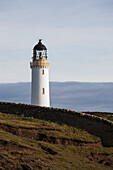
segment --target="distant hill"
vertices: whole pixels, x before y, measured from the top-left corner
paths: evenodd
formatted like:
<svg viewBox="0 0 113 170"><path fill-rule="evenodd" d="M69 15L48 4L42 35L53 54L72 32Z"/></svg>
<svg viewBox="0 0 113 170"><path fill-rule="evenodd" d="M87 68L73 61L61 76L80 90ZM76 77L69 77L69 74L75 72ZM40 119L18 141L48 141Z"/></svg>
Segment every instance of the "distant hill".
<svg viewBox="0 0 113 170"><path fill-rule="evenodd" d="M0 113L0 169L6 169L10 170L15 169L24 170L43 169L48 170L71 169L84 169L88 170L92 169L101 170L99 169L107 170L105 169L112 170L113 168L113 147L102 147L100 138L93 135L81 129L76 128L65 124L61 124L55 123L49 121L38 119L31 117L27 117Z"/></svg>
<svg viewBox="0 0 113 170"><path fill-rule="evenodd" d="M51 102L51 106L53 107L64 108L81 111L98 111L109 112L113 112L113 83L100 83L72 82L50 82L50 88ZM21 103L30 103L31 88L31 84L28 82L24 83L0 84L0 101L20 102Z"/></svg>

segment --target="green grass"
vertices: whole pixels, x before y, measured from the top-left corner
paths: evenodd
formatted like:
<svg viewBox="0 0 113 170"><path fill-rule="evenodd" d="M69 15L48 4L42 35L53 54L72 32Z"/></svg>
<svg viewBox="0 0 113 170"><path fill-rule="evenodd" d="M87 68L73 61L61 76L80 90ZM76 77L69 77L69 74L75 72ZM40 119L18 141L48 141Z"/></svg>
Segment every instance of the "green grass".
<svg viewBox="0 0 113 170"><path fill-rule="evenodd" d="M92 135L87 132L83 130L68 126L65 124L59 125L59 124L48 121L42 120L37 119L33 118L26 117L13 115L4 114L0 113L0 120L1 118L0 124L9 125L16 128L23 128L34 129L38 130L38 133L45 134L47 135L45 136L52 137L50 136L57 138L62 138L76 140L83 142L99 142L100 140L100 138Z"/></svg>
<svg viewBox="0 0 113 170"><path fill-rule="evenodd" d="M29 117L11 115L0 113L0 168L9 169L25 169L26 166L32 169L46 169L59 170L68 169L73 170L78 169L86 169L90 170L95 169L101 169L106 170L113 169L113 147L107 148L109 147L105 147L93 145L89 144L95 144L100 142L100 138L92 135L87 132L83 130L68 126L64 124L60 125L49 121L41 120ZM39 140L38 135L40 134L45 136L44 140L43 138ZM78 145L74 145L73 141L77 141ZM57 141L56 143L51 142L53 139ZM66 141L72 141L72 143L66 143ZM88 145L79 145L80 144L86 144ZM47 139L45 142L45 138Z"/></svg>
<svg viewBox="0 0 113 170"><path fill-rule="evenodd" d="M105 118L108 120L113 121L113 115L111 116L106 116Z"/></svg>
<svg viewBox="0 0 113 170"><path fill-rule="evenodd" d="M91 115L94 115L108 120L113 121L113 113L105 112L85 112Z"/></svg>

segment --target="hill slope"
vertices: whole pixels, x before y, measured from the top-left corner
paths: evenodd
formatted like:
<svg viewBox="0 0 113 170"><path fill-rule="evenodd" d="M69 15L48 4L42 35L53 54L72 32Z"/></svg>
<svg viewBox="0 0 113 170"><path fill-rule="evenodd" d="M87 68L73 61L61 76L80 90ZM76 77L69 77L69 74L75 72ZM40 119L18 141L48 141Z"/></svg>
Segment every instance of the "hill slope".
<svg viewBox="0 0 113 170"><path fill-rule="evenodd" d="M90 134L83 130L68 126L64 124L60 125L49 121L41 120L30 117L11 115L0 113L0 168L3 169L56 169L54 170L61 169L113 169L113 147L108 148L101 145L100 138Z"/></svg>

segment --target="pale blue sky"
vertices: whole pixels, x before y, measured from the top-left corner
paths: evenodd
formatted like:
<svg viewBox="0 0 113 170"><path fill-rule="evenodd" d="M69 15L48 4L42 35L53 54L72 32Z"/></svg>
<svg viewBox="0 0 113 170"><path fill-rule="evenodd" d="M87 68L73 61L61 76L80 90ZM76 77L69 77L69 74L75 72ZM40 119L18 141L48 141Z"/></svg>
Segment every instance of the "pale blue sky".
<svg viewBox="0 0 113 170"><path fill-rule="evenodd" d="M43 38L43 43L47 46L48 50L48 55L51 66L50 69L50 81L79 81L102 82L113 82L113 0L0 0L0 83L13 82L23 82L30 81L31 77L29 63L31 59L33 46L36 44L39 38Z"/></svg>

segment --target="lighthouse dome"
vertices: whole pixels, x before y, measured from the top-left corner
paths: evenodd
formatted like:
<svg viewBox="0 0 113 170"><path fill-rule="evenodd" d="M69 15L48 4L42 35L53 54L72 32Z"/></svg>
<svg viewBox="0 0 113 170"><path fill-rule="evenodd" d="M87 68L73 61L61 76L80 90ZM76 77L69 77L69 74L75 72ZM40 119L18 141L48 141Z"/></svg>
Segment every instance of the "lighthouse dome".
<svg viewBox="0 0 113 170"><path fill-rule="evenodd" d="M34 50L42 51L43 50L47 50L46 46L42 44L41 40L42 42L42 39L39 39L38 45L37 43L34 47Z"/></svg>

